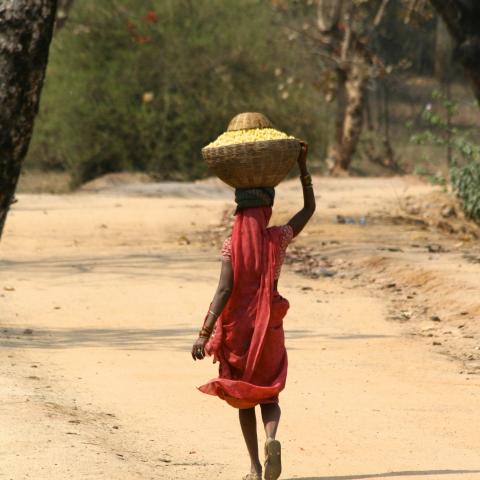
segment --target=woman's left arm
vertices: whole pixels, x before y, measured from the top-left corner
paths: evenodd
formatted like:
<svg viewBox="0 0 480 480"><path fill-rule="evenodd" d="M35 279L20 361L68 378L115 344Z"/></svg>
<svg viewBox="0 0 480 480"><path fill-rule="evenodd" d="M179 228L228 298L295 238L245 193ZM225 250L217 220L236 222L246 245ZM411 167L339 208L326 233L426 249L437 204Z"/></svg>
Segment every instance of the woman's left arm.
<svg viewBox="0 0 480 480"><path fill-rule="evenodd" d="M230 297L233 287L233 269L230 259L223 259L222 262L220 277L218 286L211 304L210 308L198 337L192 348L192 358L202 360L205 356L205 346L213 330L216 321L222 312Z"/></svg>

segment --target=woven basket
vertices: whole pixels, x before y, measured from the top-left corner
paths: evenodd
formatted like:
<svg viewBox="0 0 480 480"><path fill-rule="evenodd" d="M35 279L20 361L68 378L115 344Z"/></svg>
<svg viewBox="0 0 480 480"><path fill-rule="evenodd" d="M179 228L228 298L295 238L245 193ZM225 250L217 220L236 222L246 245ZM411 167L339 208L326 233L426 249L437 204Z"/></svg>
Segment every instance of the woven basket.
<svg viewBox="0 0 480 480"><path fill-rule="evenodd" d="M245 112L237 115L231 120L228 126L227 131L231 131L247 129L266 128L273 128L272 124L268 118L264 115L260 113L254 112Z"/></svg>
<svg viewBox="0 0 480 480"><path fill-rule="evenodd" d="M275 187L285 178L296 161L300 152L300 142L294 139L273 140L229 145L215 148L203 148L202 153L204 158L211 171L223 181L234 188L257 187Z"/></svg>
<svg viewBox="0 0 480 480"><path fill-rule="evenodd" d="M223 181L234 188L275 187L286 177L298 158L301 149L300 142L295 139L281 139L228 145L220 147L202 148L203 157L211 171ZM269 128L273 126L263 114L249 112L240 114L233 118L229 125L228 130L233 130L257 128Z"/></svg>

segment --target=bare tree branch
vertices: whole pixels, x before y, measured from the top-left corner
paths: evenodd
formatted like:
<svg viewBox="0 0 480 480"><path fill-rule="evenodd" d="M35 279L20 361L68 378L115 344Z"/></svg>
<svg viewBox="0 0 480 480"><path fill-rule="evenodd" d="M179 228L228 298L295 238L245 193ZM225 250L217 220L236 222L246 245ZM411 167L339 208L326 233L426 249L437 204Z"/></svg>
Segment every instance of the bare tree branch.
<svg viewBox="0 0 480 480"><path fill-rule="evenodd" d="M374 29L377 28L380 24L385 14L385 12L389 2L389 0L382 0L382 2L378 10L374 20L373 25Z"/></svg>
<svg viewBox="0 0 480 480"><path fill-rule="evenodd" d="M407 12L405 18L405 23L408 24L410 23L412 15L416 8L419 2L419 0L409 0L407 8Z"/></svg>
<svg viewBox="0 0 480 480"><path fill-rule="evenodd" d="M352 34L351 21L351 11L347 11L344 16L345 32L341 47L341 54L340 56L342 63L346 63L351 43Z"/></svg>
<svg viewBox="0 0 480 480"><path fill-rule="evenodd" d="M341 13L343 5L343 0L317 0L317 26L320 31L324 33L331 32L337 25L340 18Z"/></svg>

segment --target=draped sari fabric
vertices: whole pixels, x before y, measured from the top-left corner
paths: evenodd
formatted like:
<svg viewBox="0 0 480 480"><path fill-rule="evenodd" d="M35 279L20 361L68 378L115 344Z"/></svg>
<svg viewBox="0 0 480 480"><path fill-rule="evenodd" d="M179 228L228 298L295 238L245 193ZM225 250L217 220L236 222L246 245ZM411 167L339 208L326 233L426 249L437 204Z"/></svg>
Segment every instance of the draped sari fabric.
<svg viewBox="0 0 480 480"><path fill-rule="evenodd" d="M284 342L283 319L289 307L288 301L281 297L274 289L274 272L280 245L280 227L267 228L272 212L271 207L244 208L237 214L232 233L232 265L234 276L234 287L228 303L216 323L214 334L206 347L207 353L220 363L219 377L198 388L204 393L218 396L236 408L250 408L260 403L270 403L278 401L278 394L285 386L288 362Z"/></svg>

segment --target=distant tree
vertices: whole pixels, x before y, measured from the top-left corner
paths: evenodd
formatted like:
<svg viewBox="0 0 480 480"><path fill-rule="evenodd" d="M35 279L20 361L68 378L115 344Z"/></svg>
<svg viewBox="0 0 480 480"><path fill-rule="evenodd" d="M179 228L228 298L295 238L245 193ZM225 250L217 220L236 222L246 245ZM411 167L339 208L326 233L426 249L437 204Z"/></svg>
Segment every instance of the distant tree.
<svg viewBox="0 0 480 480"><path fill-rule="evenodd" d="M56 0L0 0L0 29L2 36L0 43L0 237L3 231L7 214L13 201L22 163L28 149L42 89L54 24L57 4Z"/></svg>
<svg viewBox="0 0 480 480"><path fill-rule="evenodd" d="M335 139L330 148L329 157L332 172L339 174L348 171L362 132L366 97L366 88L369 81L380 73L383 65L374 53L371 44L374 32L383 19L389 0L383 0L376 5L375 14L373 18L365 5L360 2L344 0L345 1L318 0L317 26L329 45L327 50L335 65L337 109L336 108Z"/></svg>
<svg viewBox="0 0 480 480"><path fill-rule="evenodd" d="M327 164L332 173L343 174L348 171L357 148L362 131L365 113L367 85L371 80L380 76L385 72L382 62L376 54L373 43L377 30L385 16L389 0L317 0L304 2L304 9L311 14L311 18L296 32L301 42L305 43L312 54L317 59L319 71L316 82L328 102L335 101L336 107L334 133L327 156ZM295 30L295 22L291 28Z"/></svg>
<svg viewBox="0 0 480 480"><path fill-rule="evenodd" d="M333 130L330 134L326 163L331 173L341 175L347 173L357 150L367 114L367 87L374 84L374 80L383 76L387 71L379 53L379 41L380 26L388 15L389 8L395 5L388 0L298 0L294 2L275 0L276 7L289 19L285 28L290 39L295 40L302 45L306 61L312 64L316 74L312 81L316 88L323 96L326 102L334 104L335 112L332 116Z"/></svg>
<svg viewBox="0 0 480 480"><path fill-rule="evenodd" d="M454 55L464 68L471 81L476 98L480 105L480 2L477 0L430 0L430 2L442 18L450 33L454 41L455 46Z"/></svg>
<svg viewBox="0 0 480 480"><path fill-rule="evenodd" d="M406 75L429 75L433 74L435 46L435 17L433 9L427 0L294 0L270 0L283 15L284 21L279 26L285 30L288 38L302 45L304 62L311 65L315 76L304 81L313 83L316 89L333 108L328 108L330 121L328 125L318 125L317 129L328 131L329 145L326 161L331 172L341 174L349 171L354 160L362 157L391 171L398 171L400 167L391 142L389 117L390 99L395 101L399 93L398 88L405 80ZM325 104L319 102L318 108L324 108ZM401 88L402 95L406 93L405 89Z"/></svg>

